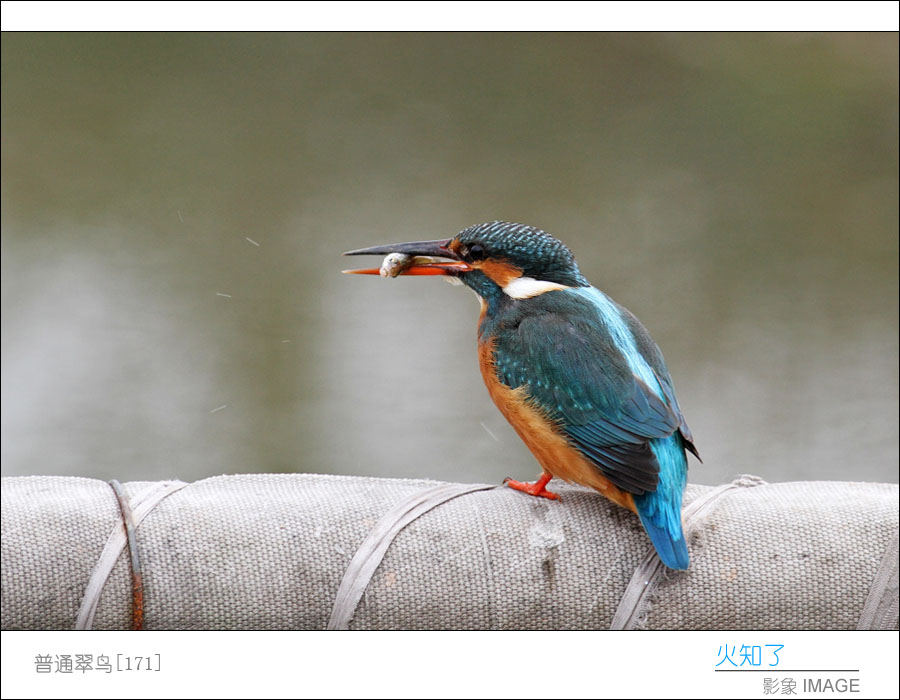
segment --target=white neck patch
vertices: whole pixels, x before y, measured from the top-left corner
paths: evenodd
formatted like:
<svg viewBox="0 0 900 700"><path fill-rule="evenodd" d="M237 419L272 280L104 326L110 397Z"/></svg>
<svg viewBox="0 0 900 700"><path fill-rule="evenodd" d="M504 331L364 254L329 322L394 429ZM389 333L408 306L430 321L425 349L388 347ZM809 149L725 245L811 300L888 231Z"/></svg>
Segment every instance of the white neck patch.
<svg viewBox="0 0 900 700"><path fill-rule="evenodd" d="M525 299L537 296L547 292L556 290L569 289L570 287L558 283L540 280L531 277L521 276L511 281L502 288L504 293L510 297L516 299Z"/></svg>

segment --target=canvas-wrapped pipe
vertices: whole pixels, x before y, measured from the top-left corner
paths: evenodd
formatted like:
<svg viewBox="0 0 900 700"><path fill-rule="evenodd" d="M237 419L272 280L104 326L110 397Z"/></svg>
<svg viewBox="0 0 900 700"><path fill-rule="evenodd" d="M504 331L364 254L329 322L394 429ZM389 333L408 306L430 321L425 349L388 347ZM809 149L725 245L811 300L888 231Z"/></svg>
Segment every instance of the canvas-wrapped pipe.
<svg viewBox="0 0 900 700"><path fill-rule="evenodd" d="M897 564L898 485L833 482L773 483L746 476L722 487L688 486L684 511L692 562L685 572L670 572L660 565L636 517L590 490L562 485L560 502L534 498L502 487L409 480L296 474L222 476L195 482L131 482L123 485L131 509L143 580L143 627L154 629L897 629ZM2 493L2 629L132 628L132 576L120 505L110 484L94 479L38 476L4 478Z"/></svg>

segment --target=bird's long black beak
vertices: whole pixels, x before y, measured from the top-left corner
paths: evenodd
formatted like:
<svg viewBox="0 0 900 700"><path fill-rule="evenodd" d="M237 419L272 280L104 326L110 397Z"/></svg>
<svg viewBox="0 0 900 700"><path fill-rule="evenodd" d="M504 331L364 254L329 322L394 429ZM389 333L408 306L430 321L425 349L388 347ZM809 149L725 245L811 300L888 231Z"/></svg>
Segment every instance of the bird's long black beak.
<svg viewBox="0 0 900 700"><path fill-rule="evenodd" d="M439 239L441 240L424 241L390 244L348 251L343 255L377 255L384 256L392 254L400 254L408 256L413 262L396 274L413 275L452 275L459 272L463 272L473 269L468 264L462 261L459 256L448 246L452 239ZM380 274L381 270L377 268L344 270L345 273L356 274Z"/></svg>

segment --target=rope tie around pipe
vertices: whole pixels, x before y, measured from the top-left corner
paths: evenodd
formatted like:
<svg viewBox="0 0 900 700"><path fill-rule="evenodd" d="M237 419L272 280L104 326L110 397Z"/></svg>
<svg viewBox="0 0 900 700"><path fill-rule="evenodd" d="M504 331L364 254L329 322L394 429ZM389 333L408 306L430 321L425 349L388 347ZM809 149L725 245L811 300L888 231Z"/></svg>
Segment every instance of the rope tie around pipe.
<svg viewBox="0 0 900 700"><path fill-rule="evenodd" d="M348 565L340 584L326 629L331 630L347 630L357 607L373 575L391 544L399 532L418 517L453 498L473 492L499 488L495 485L477 484L444 484L416 492L398 503L379 520L360 545Z"/></svg>
<svg viewBox="0 0 900 700"><path fill-rule="evenodd" d="M75 623L74 630L87 630L92 629L98 603L104 587L115 564L129 540L130 527L130 548L132 559L132 569L134 573L137 548L134 532L140 524L164 498L187 486L187 482L173 481L165 481L151 485L129 500L119 484L118 490L111 484L117 499L117 508L123 519L114 525L87 584ZM135 604L133 608L133 626L139 621L142 627L142 613L143 607L141 598L140 606ZM132 582L133 600L137 599L134 577ZM125 514L126 510L131 512L130 520ZM140 573L139 562L136 570Z"/></svg>
<svg viewBox="0 0 900 700"><path fill-rule="evenodd" d="M142 573L135 531L134 517L127 497L121 484L118 480L112 480L108 482L115 494L119 505L126 536L126 541L130 557L132 581L132 629L138 631L143 630L143 592Z"/></svg>
<svg viewBox="0 0 900 700"><path fill-rule="evenodd" d="M857 626L857 630L889 630L896 629L900 615L900 590L900 562L898 562L898 545L900 545L900 537L896 532L886 550L867 597Z"/></svg>

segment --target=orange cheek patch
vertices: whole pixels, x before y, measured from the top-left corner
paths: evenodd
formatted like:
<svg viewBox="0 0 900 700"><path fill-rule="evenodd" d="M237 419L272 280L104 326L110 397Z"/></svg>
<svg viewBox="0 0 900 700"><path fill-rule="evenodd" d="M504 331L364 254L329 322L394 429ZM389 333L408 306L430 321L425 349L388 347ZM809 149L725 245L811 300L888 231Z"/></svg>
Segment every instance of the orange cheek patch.
<svg viewBox="0 0 900 700"><path fill-rule="evenodd" d="M502 288L507 286L512 281L522 276L523 270L511 264L505 262L494 260L486 260L472 264L475 268L480 270Z"/></svg>
<svg viewBox="0 0 900 700"><path fill-rule="evenodd" d="M553 424L540 410L527 400L527 390L523 387L511 389L498 380L493 360L493 342L489 341L479 345L479 362L484 382L493 401L541 465L544 470L563 480L580 484L594 489L621 506L636 512L632 495L615 486L557 430Z"/></svg>
<svg viewBox="0 0 900 700"><path fill-rule="evenodd" d="M459 249L461 245L458 239L454 238L448 243L447 247L455 254L459 255Z"/></svg>

